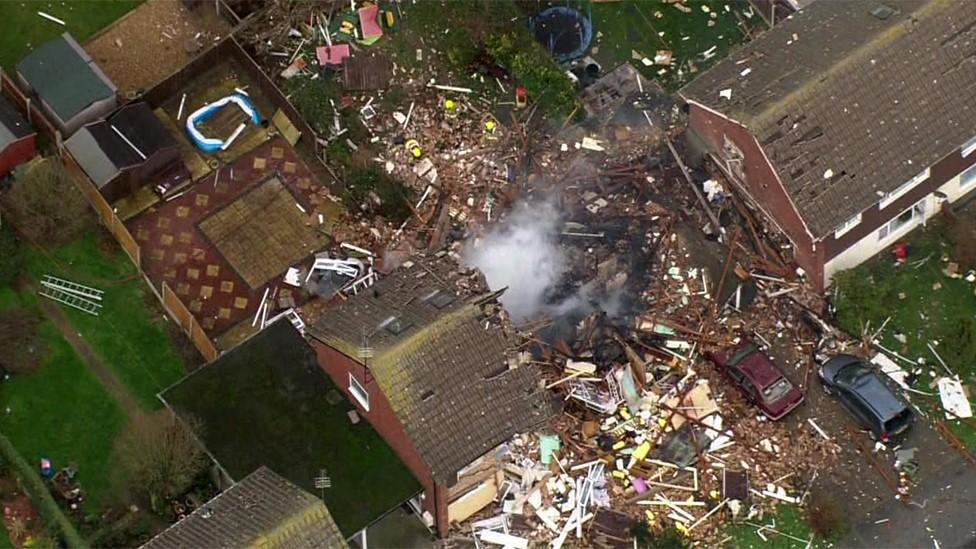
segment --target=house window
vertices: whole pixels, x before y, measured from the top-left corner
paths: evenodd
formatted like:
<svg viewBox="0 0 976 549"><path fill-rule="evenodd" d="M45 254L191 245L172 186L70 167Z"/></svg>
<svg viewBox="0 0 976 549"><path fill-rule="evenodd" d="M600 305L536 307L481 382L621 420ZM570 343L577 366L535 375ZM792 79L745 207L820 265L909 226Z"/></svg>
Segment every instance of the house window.
<svg viewBox="0 0 976 549"><path fill-rule="evenodd" d="M878 234L878 240L881 241L886 239L895 234L905 227L915 222L917 219L924 218L925 212L925 197L911 207L907 209L879 229Z"/></svg>
<svg viewBox="0 0 976 549"><path fill-rule="evenodd" d="M369 396L365 389L351 373L349 373L349 392L366 412L370 411L369 402Z"/></svg>
<svg viewBox="0 0 976 549"><path fill-rule="evenodd" d="M744 157L742 152L733 141L729 139L727 135L724 135L722 154L727 166L728 171L741 181L745 181L743 162Z"/></svg>
<svg viewBox="0 0 976 549"><path fill-rule="evenodd" d="M976 151L976 137L973 137L962 146L961 151L963 157L966 157L974 151Z"/></svg>
<svg viewBox="0 0 976 549"><path fill-rule="evenodd" d="M879 208L883 209L905 194L920 183L928 179L930 175L930 169L926 168L925 170L908 181L904 183L894 190L886 194L880 202Z"/></svg>
<svg viewBox="0 0 976 549"><path fill-rule="evenodd" d="M847 221L842 225L835 230L834 238L840 238L844 234L848 232L855 227L861 223L862 219L862 214L858 213L857 215Z"/></svg>
<svg viewBox="0 0 976 549"><path fill-rule="evenodd" d="M965 189L971 186L976 180L976 165L973 165L960 174L959 185L960 189Z"/></svg>

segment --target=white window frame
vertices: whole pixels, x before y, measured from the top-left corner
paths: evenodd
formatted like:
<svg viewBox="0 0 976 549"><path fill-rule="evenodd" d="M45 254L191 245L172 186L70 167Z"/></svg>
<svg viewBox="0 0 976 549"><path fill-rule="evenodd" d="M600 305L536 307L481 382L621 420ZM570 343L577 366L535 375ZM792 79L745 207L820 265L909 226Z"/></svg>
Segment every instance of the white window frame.
<svg viewBox="0 0 976 549"><path fill-rule="evenodd" d="M729 173L733 175L742 182L745 182L744 165L743 167L744 156L741 150L736 143L725 134L723 134L723 145L722 156L726 163L726 168Z"/></svg>
<svg viewBox="0 0 976 549"><path fill-rule="evenodd" d="M836 240L860 224L862 220L862 214L858 213L835 230L834 237Z"/></svg>
<svg viewBox="0 0 976 549"><path fill-rule="evenodd" d="M973 152L976 151L976 135L962 145L961 149L961 154L964 158L968 156Z"/></svg>
<svg viewBox="0 0 976 549"><path fill-rule="evenodd" d="M906 232L905 228L911 226L915 223L917 218L921 217L924 221L926 210L926 202L928 197L925 197L920 200L908 208L892 218L878 229L877 236L878 242L883 242L900 236ZM893 227L897 220L907 212L911 212L911 218L907 221L897 227Z"/></svg>
<svg viewBox="0 0 976 549"><path fill-rule="evenodd" d="M369 395L365 388L350 372L349 375L349 392L357 402L366 412L370 412Z"/></svg>
<svg viewBox="0 0 976 549"><path fill-rule="evenodd" d="M926 180L930 177L930 168L927 168L920 173L894 190L886 194L880 203L879 208L883 209L918 185Z"/></svg>
<svg viewBox="0 0 976 549"><path fill-rule="evenodd" d="M962 190L972 187L975 182L976 184L976 163L962 172L959 176L959 188Z"/></svg>

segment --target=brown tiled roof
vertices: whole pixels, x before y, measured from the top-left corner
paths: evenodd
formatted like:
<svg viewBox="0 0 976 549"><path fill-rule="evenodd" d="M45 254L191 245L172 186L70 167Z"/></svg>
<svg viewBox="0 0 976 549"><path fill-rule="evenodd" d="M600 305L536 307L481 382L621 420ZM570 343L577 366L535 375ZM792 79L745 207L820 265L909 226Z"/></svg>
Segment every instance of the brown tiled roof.
<svg viewBox="0 0 976 549"><path fill-rule="evenodd" d="M310 335L356 360L366 363L434 479L448 486L456 482L456 472L499 444L546 419L549 412L536 366L519 363L508 327L496 316L488 315L480 305L457 295L459 285L476 285L481 275L467 276L457 272L451 261L432 261L415 258L367 290L330 309L306 315ZM363 339L372 350L372 357L363 358Z"/></svg>
<svg viewBox="0 0 976 549"><path fill-rule="evenodd" d="M880 2L818 1L738 50L680 91L686 99L697 101L746 125L760 142L810 231L818 238L829 235L836 228L976 135L976 2L968 0L884 0L884 5L895 10L883 19L872 13ZM722 99L719 92L730 88L732 99Z"/></svg>
<svg viewBox="0 0 976 549"><path fill-rule="evenodd" d="M266 467L261 467L143 545L143 549L184 549L261 547L265 549L281 548L296 549L343 549L348 547L326 507L318 498L296 486Z"/></svg>

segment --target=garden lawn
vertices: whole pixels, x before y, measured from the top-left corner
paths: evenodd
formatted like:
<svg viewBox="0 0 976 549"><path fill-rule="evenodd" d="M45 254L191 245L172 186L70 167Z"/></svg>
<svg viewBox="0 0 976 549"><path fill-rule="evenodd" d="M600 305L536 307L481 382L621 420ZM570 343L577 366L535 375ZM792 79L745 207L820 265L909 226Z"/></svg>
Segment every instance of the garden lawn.
<svg viewBox="0 0 976 549"><path fill-rule="evenodd" d="M865 324L870 323L868 332L874 333L890 315L890 320L879 338L883 346L913 360L924 359L926 363L916 385L917 390L938 392L928 384L947 373L927 346L930 341L941 357L965 385L976 386L976 322L976 297L973 284L962 278L952 280L941 272L950 260L950 250L944 230L939 223L915 232L909 237L910 253L905 266L896 269L888 252L852 270L838 274L835 278L837 320L841 328L853 337L859 337ZM946 424L966 445L971 451L976 450L976 422L971 418L964 420L946 420ZM945 419L938 396L911 395L912 402L931 412L929 418ZM896 334L904 334L905 344L896 340Z"/></svg>
<svg viewBox="0 0 976 549"><path fill-rule="evenodd" d="M98 238L111 238L96 226L74 243L44 251L26 247L26 269L39 286L42 275L47 274L105 290L103 305L98 318L66 306L62 307L69 320L105 366L110 370L141 407L149 411L162 407L155 395L183 376L184 366L181 357L173 348L165 329L167 320L139 274L128 258L113 241L110 246L99 246Z"/></svg>
<svg viewBox="0 0 976 549"><path fill-rule="evenodd" d="M50 458L57 470L69 464L76 468L87 497L82 508L87 512L97 512L109 488L113 440L125 421L124 415L110 396L52 324L46 321L40 325L41 338L46 347L40 367L30 374L14 376L0 384L0 397L4 410L0 417L0 429L29 463L38 464L41 457ZM0 309L16 306L37 309L36 298L31 295L23 296L6 287L0 290Z"/></svg>
<svg viewBox="0 0 976 549"><path fill-rule="evenodd" d="M803 549L807 546L806 542L797 541L784 536L769 532L762 533L769 541L765 541L756 534L758 527L745 524L729 524L723 530L720 539L724 539L723 547L738 549ZM792 506L783 505L778 507L774 515L763 519L749 521L756 524L769 525L776 530L797 538L808 540L812 537L811 530L805 520L802 509ZM827 547L822 541L816 540L811 547L816 548Z"/></svg>
<svg viewBox="0 0 976 549"><path fill-rule="evenodd" d="M628 61L646 77L660 81L667 88L673 90L690 81L711 65L725 57L732 46L746 40L745 34L738 25L736 14L752 28L759 30L765 28L760 16L749 7L744 10L734 2L726 0L710 0L686 2L692 12L685 13L661 0L643 0L639 1L596 3L571 1L569 5L592 15L593 33L594 37L589 54L602 64L606 70ZM634 51L653 62L657 50L670 50L673 54L673 63L664 75L658 75L661 66L647 66L633 56ZM704 53L713 47L715 54L704 60ZM708 20L714 20L714 26L708 27ZM678 68L682 68L682 76L678 75ZM689 70L693 64L697 72ZM598 47L594 53L592 46Z"/></svg>
<svg viewBox="0 0 976 549"><path fill-rule="evenodd" d="M16 64L25 56L42 43L56 38L65 32L69 32L79 43L83 43L91 36L140 4L144 0L96 0L74 1L24 1L4 0L0 6L0 65L6 72L12 72ZM67 22L65 27L36 15L37 11L41 11Z"/></svg>

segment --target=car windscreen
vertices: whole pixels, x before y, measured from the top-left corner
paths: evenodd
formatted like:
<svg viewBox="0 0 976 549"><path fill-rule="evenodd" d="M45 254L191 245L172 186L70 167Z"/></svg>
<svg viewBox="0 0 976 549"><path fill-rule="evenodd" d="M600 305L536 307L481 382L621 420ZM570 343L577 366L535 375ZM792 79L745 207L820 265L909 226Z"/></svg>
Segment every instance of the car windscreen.
<svg viewBox="0 0 976 549"><path fill-rule="evenodd" d="M786 379L781 377L763 390L763 400L768 404L774 403L786 395L792 388L791 383Z"/></svg>
<svg viewBox="0 0 976 549"><path fill-rule="evenodd" d="M849 387L853 386L857 383L858 379L871 372L872 371L858 363L853 363L839 370L834 380L839 384Z"/></svg>

